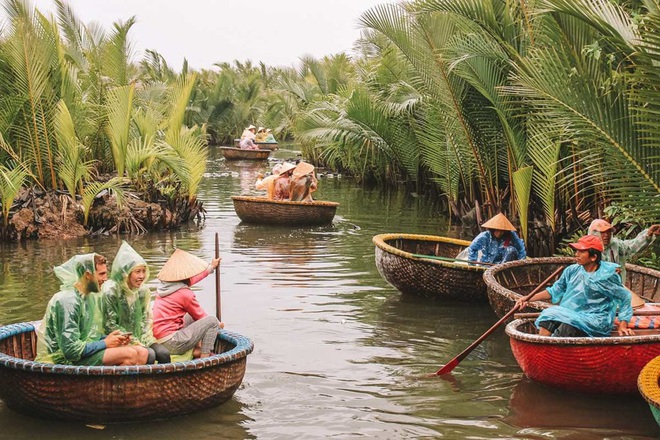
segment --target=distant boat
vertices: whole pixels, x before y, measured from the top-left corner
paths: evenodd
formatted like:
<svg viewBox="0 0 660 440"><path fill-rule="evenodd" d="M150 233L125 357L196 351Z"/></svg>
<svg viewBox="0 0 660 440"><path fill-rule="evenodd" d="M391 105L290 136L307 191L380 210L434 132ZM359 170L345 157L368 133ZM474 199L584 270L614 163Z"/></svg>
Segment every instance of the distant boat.
<svg viewBox="0 0 660 440"><path fill-rule="evenodd" d="M219 147L222 151L223 155L226 160L267 160L272 150L267 150L261 149L253 150L236 148L228 147Z"/></svg>
<svg viewBox="0 0 660 440"><path fill-rule="evenodd" d="M255 141L254 143L259 146L260 149L268 149L272 151L278 149L278 145L280 145L276 142L257 142ZM234 148L240 148L240 140L242 139L234 139Z"/></svg>
<svg viewBox="0 0 660 440"><path fill-rule="evenodd" d="M238 216L243 222L248 223L275 225L321 225L331 223L335 215L336 210L339 203L326 201L300 202L270 200L265 197L237 196L232 196L235 210Z"/></svg>

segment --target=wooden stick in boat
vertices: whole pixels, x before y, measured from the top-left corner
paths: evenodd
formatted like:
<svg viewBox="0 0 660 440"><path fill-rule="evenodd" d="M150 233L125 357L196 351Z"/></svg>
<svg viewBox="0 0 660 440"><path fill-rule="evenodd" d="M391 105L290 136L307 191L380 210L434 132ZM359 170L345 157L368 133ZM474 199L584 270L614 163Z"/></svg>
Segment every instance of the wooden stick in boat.
<svg viewBox="0 0 660 440"><path fill-rule="evenodd" d="M216 268L215 276L216 286L216 316L218 321L222 321L221 318L221 301L220 278L220 264ZM219 256L219 241L218 234L216 231L215 236L215 259L221 258Z"/></svg>
<svg viewBox="0 0 660 440"><path fill-rule="evenodd" d="M427 255L421 254L412 254L413 257L427 259L446 261L454 262L458 262L472 264L476 264L490 266L495 266L496 264L491 263L466 260L459 259L447 257Z"/></svg>
<svg viewBox="0 0 660 440"><path fill-rule="evenodd" d="M448 363L438 370L434 375L441 375L449 373L472 351L484 340L511 317L518 310L517 302L512 309L508 312L481 336L476 340L462 352ZM524 301L528 301L537 293L546 287L547 284L560 274L564 267L562 266L557 269L547 278L542 282L531 292L523 298Z"/></svg>

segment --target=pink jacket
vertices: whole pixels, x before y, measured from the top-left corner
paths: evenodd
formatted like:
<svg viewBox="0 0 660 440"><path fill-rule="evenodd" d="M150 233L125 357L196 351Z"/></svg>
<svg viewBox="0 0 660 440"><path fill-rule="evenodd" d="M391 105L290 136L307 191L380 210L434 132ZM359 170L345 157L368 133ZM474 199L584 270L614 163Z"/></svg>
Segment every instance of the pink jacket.
<svg viewBox="0 0 660 440"><path fill-rule="evenodd" d="M170 335L183 328L185 314L189 313L194 320L199 320L207 315L198 302L194 294L187 285L181 282L170 283L168 282L162 282L158 288L153 308L153 332L154 336L158 341ZM190 286L191 286L202 280L212 272L207 269L190 279Z"/></svg>

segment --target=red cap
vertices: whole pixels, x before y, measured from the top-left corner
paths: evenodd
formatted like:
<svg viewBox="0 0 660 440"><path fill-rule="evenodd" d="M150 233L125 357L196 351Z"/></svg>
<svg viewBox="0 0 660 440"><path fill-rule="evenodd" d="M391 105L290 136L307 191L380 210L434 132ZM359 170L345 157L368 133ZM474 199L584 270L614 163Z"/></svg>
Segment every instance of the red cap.
<svg viewBox="0 0 660 440"><path fill-rule="evenodd" d="M579 239L576 243L570 243L569 246L576 250L585 250L592 249L597 250L603 252L604 249L603 244L600 238L594 235L585 235Z"/></svg>

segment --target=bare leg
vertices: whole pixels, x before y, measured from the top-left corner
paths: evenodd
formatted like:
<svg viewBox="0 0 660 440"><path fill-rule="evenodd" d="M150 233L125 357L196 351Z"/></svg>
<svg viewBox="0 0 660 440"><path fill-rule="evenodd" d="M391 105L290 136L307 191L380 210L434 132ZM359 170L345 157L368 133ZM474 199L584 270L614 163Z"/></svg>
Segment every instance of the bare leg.
<svg viewBox="0 0 660 440"><path fill-rule="evenodd" d="M553 334L550 331L542 327L540 327L539 330L539 335L546 336L550 336Z"/></svg>
<svg viewBox="0 0 660 440"><path fill-rule="evenodd" d="M120 365L124 366L129 365L142 365L147 363L148 352L146 348L141 346L125 346L106 349L103 358L103 364L111 366L116 365Z"/></svg>

